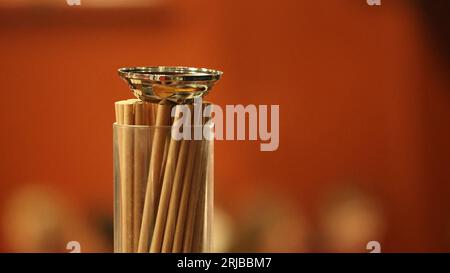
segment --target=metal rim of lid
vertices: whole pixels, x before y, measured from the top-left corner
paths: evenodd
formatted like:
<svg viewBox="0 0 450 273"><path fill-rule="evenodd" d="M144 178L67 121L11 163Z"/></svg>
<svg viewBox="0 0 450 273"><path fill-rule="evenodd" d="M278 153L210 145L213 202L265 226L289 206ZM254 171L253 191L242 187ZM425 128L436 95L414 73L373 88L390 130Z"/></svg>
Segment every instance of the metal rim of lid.
<svg viewBox="0 0 450 273"><path fill-rule="evenodd" d="M219 80L223 72L218 70L203 68L199 68L180 66L151 66L147 67L129 67L121 68L117 71L121 77L128 79L133 79L145 81L162 83L167 81L168 82L213 82Z"/></svg>

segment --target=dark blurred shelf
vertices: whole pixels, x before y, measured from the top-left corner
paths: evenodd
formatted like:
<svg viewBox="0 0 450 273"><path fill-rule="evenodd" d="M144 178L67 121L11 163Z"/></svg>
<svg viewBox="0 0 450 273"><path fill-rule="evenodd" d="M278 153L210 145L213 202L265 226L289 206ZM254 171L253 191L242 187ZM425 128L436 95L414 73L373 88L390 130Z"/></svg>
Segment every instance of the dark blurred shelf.
<svg viewBox="0 0 450 273"><path fill-rule="evenodd" d="M30 8L0 8L0 28L9 27L56 27L60 25L66 27L74 26L111 27L129 27L135 25L164 23L167 26L174 14L175 9L169 5L163 5L159 6L138 8L93 8L69 7L50 7L46 8L42 7Z"/></svg>

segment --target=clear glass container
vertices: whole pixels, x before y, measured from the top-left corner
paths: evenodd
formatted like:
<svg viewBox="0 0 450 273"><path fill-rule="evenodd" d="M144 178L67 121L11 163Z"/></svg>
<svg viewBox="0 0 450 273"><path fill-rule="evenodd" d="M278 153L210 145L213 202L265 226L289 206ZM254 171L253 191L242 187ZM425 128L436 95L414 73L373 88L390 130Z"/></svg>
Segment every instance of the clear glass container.
<svg viewBox="0 0 450 273"><path fill-rule="evenodd" d="M138 252L145 253L172 253L208 252L212 250L211 229L213 217L213 140L204 139L200 140L177 140L172 137L170 126L119 125L115 123L113 127L114 171L114 251L126 253Z"/></svg>

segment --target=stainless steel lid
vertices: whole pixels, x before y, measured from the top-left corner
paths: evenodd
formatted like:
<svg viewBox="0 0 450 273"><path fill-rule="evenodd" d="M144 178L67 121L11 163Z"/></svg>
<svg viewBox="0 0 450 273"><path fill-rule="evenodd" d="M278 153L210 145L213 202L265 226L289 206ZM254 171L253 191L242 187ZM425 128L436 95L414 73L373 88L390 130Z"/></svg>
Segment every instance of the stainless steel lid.
<svg viewBox="0 0 450 273"><path fill-rule="evenodd" d="M132 91L136 97L144 101L155 102L165 99L179 103L188 102L192 100L196 97L203 97L211 90L215 83L222 76L223 72L216 70L202 68L198 68L175 66L156 66L152 67L143 67L121 68L118 70L119 74L129 85Z"/></svg>

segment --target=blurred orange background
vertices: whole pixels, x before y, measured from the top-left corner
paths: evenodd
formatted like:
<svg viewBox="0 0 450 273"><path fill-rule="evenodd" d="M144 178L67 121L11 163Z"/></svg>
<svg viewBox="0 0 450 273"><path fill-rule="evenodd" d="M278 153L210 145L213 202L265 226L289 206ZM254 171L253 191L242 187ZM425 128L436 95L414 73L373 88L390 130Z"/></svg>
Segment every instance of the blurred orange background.
<svg viewBox="0 0 450 273"><path fill-rule="evenodd" d="M0 74L2 93L0 112L1 133L0 150L0 251L66 251L65 244L70 240L80 241L83 251L112 251L113 178L112 163L112 124L114 120L114 101L131 97L128 87L117 75L117 68L129 66L174 65L215 68L224 71L224 77L206 99L217 104L280 104L280 146L276 152L259 152L259 143L248 141L215 141L215 187L217 251L319 252L326 251L366 251L366 243L371 240L379 241L383 252L414 251L450 251L450 98L447 49L431 28L420 1L382 1L382 6L369 6L365 0L350 1L324 0L239 1L235 0L167 0L143 7L96 8L84 6L69 6L62 0L56 4L17 7L9 2L0 6Z"/></svg>

